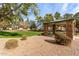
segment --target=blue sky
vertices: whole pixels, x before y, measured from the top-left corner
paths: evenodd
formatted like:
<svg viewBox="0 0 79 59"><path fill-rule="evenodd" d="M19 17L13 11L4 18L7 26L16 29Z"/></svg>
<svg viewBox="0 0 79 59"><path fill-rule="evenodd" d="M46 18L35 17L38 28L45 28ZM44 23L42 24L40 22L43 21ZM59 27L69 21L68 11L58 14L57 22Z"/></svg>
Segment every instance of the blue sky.
<svg viewBox="0 0 79 59"><path fill-rule="evenodd" d="M77 12L79 12L79 4L77 3L38 3L37 5L40 10L40 14L38 15L43 16L47 13L50 13L54 15L56 11L57 12L60 12L62 16L63 15L66 13L70 13L75 14ZM35 18L35 16L31 14L30 17L29 15L30 20L34 20ZM27 18L23 16L24 20L25 19ZM67 0L67 1L68 1L69 0Z"/></svg>

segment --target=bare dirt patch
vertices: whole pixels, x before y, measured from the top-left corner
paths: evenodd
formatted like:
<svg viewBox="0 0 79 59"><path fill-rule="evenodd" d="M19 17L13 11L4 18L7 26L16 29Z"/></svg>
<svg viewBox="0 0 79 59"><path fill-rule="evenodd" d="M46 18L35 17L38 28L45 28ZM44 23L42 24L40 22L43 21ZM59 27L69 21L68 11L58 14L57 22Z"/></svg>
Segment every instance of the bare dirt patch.
<svg viewBox="0 0 79 59"><path fill-rule="evenodd" d="M64 46L52 43L45 41L46 40L53 40L55 39L51 37L41 36L31 36L33 37L28 37L27 40L21 41L20 39L22 38L14 38L18 40L19 44L17 48L11 49L5 49L4 46L6 41L10 39L6 38L8 39L4 38L1 38L0 41L0 55L4 56L3 55L17 56L28 56L26 55L31 56L35 56L33 55L38 56L54 56L52 55L57 56L57 55L60 56L62 55L67 56L71 56L75 55L73 56L77 55L75 56L79 55L79 37L76 37L75 35L75 40L73 40L71 45L69 46Z"/></svg>

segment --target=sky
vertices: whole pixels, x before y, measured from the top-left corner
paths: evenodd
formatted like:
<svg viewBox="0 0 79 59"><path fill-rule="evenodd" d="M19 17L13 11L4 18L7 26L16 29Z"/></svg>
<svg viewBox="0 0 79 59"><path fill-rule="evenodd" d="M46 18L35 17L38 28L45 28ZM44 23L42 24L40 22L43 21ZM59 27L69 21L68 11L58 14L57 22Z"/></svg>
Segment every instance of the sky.
<svg viewBox="0 0 79 59"><path fill-rule="evenodd" d="M53 16L55 13L56 12L62 13L61 14L62 17L65 13L69 13L76 14L74 13L79 12L79 3L38 3L37 5L40 10L40 11L39 15L43 17L46 13L51 13ZM29 15L30 20L35 20L35 16L31 14L30 17ZM27 19L25 18L27 17L23 16L24 19Z"/></svg>

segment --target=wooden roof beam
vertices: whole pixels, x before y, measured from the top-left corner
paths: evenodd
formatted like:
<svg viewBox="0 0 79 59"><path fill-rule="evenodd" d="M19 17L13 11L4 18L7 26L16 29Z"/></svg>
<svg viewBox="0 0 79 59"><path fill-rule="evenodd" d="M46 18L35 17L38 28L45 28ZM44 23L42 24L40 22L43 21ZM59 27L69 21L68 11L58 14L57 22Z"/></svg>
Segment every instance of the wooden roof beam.
<svg viewBox="0 0 79 59"><path fill-rule="evenodd" d="M75 19L61 19L63 20L59 20L51 21L52 24L63 22L69 21L73 21Z"/></svg>

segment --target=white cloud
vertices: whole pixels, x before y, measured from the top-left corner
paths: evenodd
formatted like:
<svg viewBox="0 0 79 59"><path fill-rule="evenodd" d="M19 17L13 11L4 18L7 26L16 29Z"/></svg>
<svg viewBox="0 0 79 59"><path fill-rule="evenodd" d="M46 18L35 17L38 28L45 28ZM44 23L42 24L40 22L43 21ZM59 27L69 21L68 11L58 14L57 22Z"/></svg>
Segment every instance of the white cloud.
<svg viewBox="0 0 79 59"><path fill-rule="evenodd" d="M0 10L2 8L2 4L0 4Z"/></svg>
<svg viewBox="0 0 79 59"><path fill-rule="evenodd" d="M63 4L63 5L61 9L62 13L63 12L67 11L68 3L67 3Z"/></svg>
<svg viewBox="0 0 79 59"><path fill-rule="evenodd" d="M79 12L79 4L77 4L77 6L73 9L72 13L75 14L73 13Z"/></svg>
<svg viewBox="0 0 79 59"><path fill-rule="evenodd" d="M68 8L69 3L68 5L68 3L64 3L62 7L61 8L60 13L63 15L67 12Z"/></svg>

